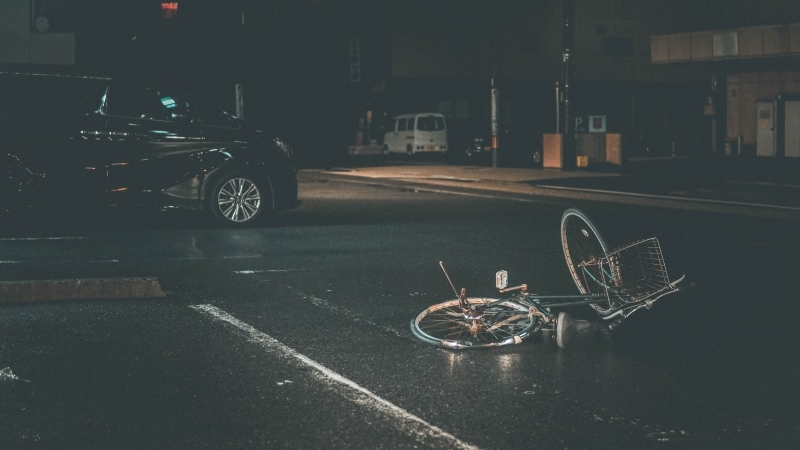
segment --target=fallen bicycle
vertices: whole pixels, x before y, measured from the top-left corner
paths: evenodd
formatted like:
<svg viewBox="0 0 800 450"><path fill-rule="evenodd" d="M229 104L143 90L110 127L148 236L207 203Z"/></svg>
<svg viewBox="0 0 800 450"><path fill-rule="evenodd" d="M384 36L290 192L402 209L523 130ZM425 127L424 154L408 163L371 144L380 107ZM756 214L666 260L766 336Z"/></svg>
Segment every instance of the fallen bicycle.
<svg viewBox="0 0 800 450"><path fill-rule="evenodd" d="M503 270L496 273L496 286L502 294L517 292L507 298L468 298L464 287L458 293L441 261L440 265L458 298L426 308L411 321L411 331L420 339L431 344L452 349L488 348L521 343L524 338L539 331L548 331L554 334L559 347L566 348L573 335L589 326L589 321L575 320L566 312L553 313L550 309L583 305L592 307L602 319L609 321L609 329L614 329L625 319L641 308L651 308L655 302L664 296L682 290L678 285L685 277L670 282L658 240L654 238L634 242L610 251L595 227L583 212L571 207L563 215L561 221L561 242L569 271L581 294L551 295L529 294L526 283L508 288L508 273Z"/></svg>

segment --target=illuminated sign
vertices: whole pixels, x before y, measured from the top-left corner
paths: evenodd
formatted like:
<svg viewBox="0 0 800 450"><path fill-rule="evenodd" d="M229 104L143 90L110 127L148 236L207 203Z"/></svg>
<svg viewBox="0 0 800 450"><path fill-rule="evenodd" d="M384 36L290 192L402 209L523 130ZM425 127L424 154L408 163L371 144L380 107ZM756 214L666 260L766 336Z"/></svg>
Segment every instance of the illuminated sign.
<svg viewBox="0 0 800 450"><path fill-rule="evenodd" d="M575 116L575 132L604 133L606 132L606 115L592 115L590 116Z"/></svg>

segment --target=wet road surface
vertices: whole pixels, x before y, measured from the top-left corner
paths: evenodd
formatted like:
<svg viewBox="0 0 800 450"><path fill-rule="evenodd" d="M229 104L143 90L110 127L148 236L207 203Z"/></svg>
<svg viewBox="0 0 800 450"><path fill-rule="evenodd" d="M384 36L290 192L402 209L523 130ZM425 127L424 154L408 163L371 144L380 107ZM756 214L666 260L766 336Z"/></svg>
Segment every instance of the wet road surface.
<svg viewBox="0 0 800 450"><path fill-rule="evenodd" d="M790 448L800 436L800 423L793 411L798 399L800 337L794 323L798 313L797 222L553 199L536 203L463 196L341 182L317 174L301 178L301 207L260 228L236 231L207 225L192 213L118 215L89 223L62 223L2 230L0 280L137 276L157 276L168 295L165 299L76 301L0 306L0 369L8 367L18 379L0 378L0 448L581 448ZM650 311L637 312L616 331L608 332L590 310L569 310L574 316L595 321L566 351L537 335L519 345L486 351L455 352L433 348L415 339L408 328L410 318L429 305L453 298L437 262L443 259L454 282L474 296L495 296L494 271L508 269L511 284L527 282L536 293L576 293L565 264L557 229L562 212L569 206L578 206L590 216L611 246L651 236L659 237L671 279L685 273L697 288L663 299Z"/></svg>

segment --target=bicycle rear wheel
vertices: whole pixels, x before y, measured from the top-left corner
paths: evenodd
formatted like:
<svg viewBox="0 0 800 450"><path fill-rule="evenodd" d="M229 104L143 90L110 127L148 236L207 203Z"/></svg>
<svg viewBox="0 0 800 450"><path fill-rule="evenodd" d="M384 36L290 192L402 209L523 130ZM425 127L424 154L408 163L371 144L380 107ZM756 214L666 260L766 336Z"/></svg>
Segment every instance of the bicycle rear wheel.
<svg viewBox="0 0 800 450"><path fill-rule="evenodd" d="M539 319L531 314L530 308L510 300L501 300L482 298L472 298L467 300L473 310L464 313L457 299L431 306L420 313L411 322L411 329L414 335L425 342L438 346L454 349L471 349L495 347L519 343L529 334L538 330Z"/></svg>
<svg viewBox="0 0 800 450"><path fill-rule="evenodd" d="M607 246L595 227L584 213L574 208L569 208L564 213L561 220L561 241L568 268L573 279L582 294L598 294L606 296L607 283L611 279L610 274L603 272L603 266L598 262L607 254ZM612 312L610 303L591 305L602 317Z"/></svg>

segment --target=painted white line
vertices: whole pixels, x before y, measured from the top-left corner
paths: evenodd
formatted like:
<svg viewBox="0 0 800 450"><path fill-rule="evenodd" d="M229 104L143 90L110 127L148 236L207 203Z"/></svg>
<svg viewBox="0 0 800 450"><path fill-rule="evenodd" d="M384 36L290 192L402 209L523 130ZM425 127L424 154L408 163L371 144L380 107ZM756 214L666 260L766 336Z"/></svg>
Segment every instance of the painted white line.
<svg viewBox="0 0 800 450"><path fill-rule="evenodd" d="M261 270L245 270L233 271L233 273L238 274L247 274L268 273L276 273L297 272L301 272L315 270L319 269L263 269Z"/></svg>
<svg viewBox="0 0 800 450"><path fill-rule="evenodd" d="M722 204L726 205L739 206L756 207L768 209L776 209L796 211L800 211L800 207L794 207L755 203L696 198L660 195L646 194L607 190L569 187L545 185L536 184L536 187L550 189L585 192L609 194L629 196L646 198L685 201L700 203Z"/></svg>
<svg viewBox="0 0 800 450"><path fill-rule="evenodd" d="M349 310L340 306L331 304L325 300L299 291L289 286L289 289L295 292L302 298L309 301L316 306L342 316L354 322L362 322L378 328L382 330L393 334L404 339L409 337L393 327L377 323L361 314Z"/></svg>
<svg viewBox="0 0 800 450"><path fill-rule="evenodd" d="M39 237L35 238L0 238L0 241L29 241L50 240L84 240L89 239L86 237Z"/></svg>
<svg viewBox="0 0 800 450"><path fill-rule="evenodd" d="M101 263L99 264L112 263L119 263L119 260L89 260L85 261L73 260L56 260L54 261L46 261L46 263L51 264L64 264L87 263L94 264ZM43 261L39 261L32 260L28 261L0 261L0 264L38 264Z"/></svg>
<svg viewBox="0 0 800 450"><path fill-rule="evenodd" d="M392 419L392 424L398 429L415 438L418 442L430 445L432 439L440 442L448 447L460 449L479 450L479 448L460 440L456 437L410 413L398 406L380 397L363 387L289 347L272 337L237 319L228 313L211 305L194 305L190 307L219 321L226 322L245 332L249 341L258 344L269 352L282 357L292 358L303 365L313 369L312 375L349 400L361 406L367 407Z"/></svg>
<svg viewBox="0 0 800 450"><path fill-rule="evenodd" d="M138 260L130 260L124 261L127 263L152 262L167 261L187 261L206 260L229 259L238 259L259 258L263 255L249 255L247 256L232 256L210 257L195 257L173 258L148 259ZM70 264L81 263L92 264L121 263L121 260L112 259L108 260L87 260L83 261L79 260L63 260L45 261L49 264ZM36 260L24 261L0 261L0 264L35 264L43 263L41 261L34 261Z"/></svg>

